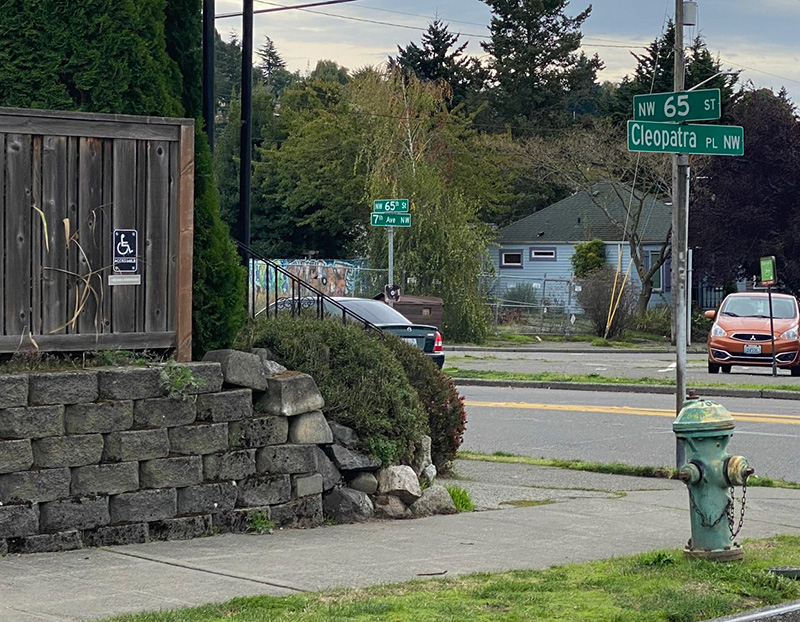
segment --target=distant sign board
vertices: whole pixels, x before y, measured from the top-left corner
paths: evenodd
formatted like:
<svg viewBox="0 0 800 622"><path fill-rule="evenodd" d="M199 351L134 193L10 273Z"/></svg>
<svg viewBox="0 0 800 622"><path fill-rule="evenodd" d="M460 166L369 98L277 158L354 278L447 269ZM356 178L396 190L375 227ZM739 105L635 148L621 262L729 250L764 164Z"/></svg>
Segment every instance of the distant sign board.
<svg viewBox="0 0 800 622"><path fill-rule="evenodd" d="M391 199L389 200L375 200L373 204L374 207L373 212L378 213L409 213L409 199Z"/></svg>
<svg viewBox="0 0 800 622"><path fill-rule="evenodd" d="M411 214L379 213L371 213L371 225L374 226L397 227L411 227Z"/></svg>
<svg viewBox="0 0 800 622"><path fill-rule="evenodd" d="M761 277L761 284L764 286L771 286L776 284L776 275L775 256L760 257Z"/></svg>

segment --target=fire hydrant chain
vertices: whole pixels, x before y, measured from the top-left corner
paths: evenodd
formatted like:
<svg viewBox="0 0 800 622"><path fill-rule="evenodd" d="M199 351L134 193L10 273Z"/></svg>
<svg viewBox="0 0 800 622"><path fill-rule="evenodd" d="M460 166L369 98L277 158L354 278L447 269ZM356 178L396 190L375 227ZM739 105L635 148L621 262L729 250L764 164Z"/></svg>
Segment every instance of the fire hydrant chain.
<svg viewBox="0 0 800 622"><path fill-rule="evenodd" d="M710 520L699 508L695 501L693 493L691 488L689 488L689 496L691 508L701 519L702 526L709 528L713 528L717 526L726 515L729 519L729 522L732 526L732 501L728 503L719 516L713 523Z"/></svg>
<svg viewBox="0 0 800 622"><path fill-rule="evenodd" d="M738 525L735 531L733 527L735 519L734 506L734 487L730 487L731 500L726 509L728 517L729 528L732 538L735 539L741 530L743 525L746 503L746 495L747 487L745 482L742 487L742 498Z"/></svg>

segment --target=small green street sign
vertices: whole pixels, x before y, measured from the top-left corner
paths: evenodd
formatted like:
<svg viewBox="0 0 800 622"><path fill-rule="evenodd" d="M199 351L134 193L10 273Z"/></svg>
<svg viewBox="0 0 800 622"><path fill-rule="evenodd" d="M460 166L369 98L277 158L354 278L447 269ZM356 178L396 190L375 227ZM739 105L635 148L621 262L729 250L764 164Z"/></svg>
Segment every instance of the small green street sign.
<svg viewBox="0 0 800 622"><path fill-rule="evenodd" d="M775 256L760 257L761 277L761 285L768 286L775 285L776 281L776 275Z"/></svg>
<svg viewBox="0 0 800 622"><path fill-rule="evenodd" d="M660 93L634 96L634 119L641 121L666 122L676 122L714 120L721 118L721 98L719 89L707 89L705 90L689 91L673 93Z"/></svg>
<svg viewBox="0 0 800 622"><path fill-rule="evenodd" d="M698 125L629 120L627 124L628 151L637 152L677 153L740 156L744 154L744 132L742 126Z"/></svg>
<svg viewBox="0 0 800 622"><path fill-rule="evenodd" d="M391 199L389 200L374 200L374 213L409 213L409 199Z"/></svg>
<svg viewBox="0 0 800 622"><path fill-rule="evenodd" d="M411 214L379 213L371 213L371 225L374 226L397 227L411 227Z"/></svg>

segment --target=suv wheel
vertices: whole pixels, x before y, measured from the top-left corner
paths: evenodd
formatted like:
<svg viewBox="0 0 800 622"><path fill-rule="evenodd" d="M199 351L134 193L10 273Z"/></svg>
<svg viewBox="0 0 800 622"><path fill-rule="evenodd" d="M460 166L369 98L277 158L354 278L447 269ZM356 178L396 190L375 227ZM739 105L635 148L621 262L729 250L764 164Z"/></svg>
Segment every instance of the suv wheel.
<svg viewBox="0 0 800 622"><path fill-rule="evenodd" d="M733 365L728 364L726 365L722 365L720 366L722 373L723 373L727 374L731 372L732 366Z"/></svg>
<svg viewBox="0 0 800 622"><path fill-rule="evenodd" d="M795 366L790 368L791 377L792 376L800 376L800 366Z"/></svg>
<svg viewBox="0 0 800 622"><path fill-rule="evenodd" d="M720 366L719 364L713 363L709 361L708 364L708 372L711 374L715 374L719 372Z"/></svg>

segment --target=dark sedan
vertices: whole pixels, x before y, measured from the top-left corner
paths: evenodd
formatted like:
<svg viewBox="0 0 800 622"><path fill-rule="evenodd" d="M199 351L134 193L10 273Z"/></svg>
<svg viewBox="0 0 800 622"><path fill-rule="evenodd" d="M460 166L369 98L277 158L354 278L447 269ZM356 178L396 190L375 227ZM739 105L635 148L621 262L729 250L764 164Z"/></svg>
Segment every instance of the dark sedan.
<svg viewBox="0 0 800 622"><path fill-rule="evenodd" d="M445 359L442 336L435 326L414 324L397 311L382 301L372 299L345 297L335 297L334 300L348 310L378 327L382 330L392 334L417 347L427 354L434 363L441 369ZM333 316L341 312L333 305L327 305L327 309Z"/></svg>

